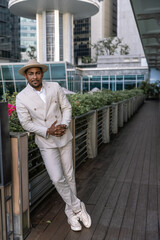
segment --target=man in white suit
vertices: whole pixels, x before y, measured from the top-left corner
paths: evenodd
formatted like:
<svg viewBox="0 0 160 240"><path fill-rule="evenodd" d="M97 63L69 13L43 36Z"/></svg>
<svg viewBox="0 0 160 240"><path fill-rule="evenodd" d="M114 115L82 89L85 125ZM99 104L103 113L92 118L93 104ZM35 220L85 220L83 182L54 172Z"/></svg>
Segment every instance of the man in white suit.
<svg viewBox="0 0 160 240"><path fill-rule="evenodd" d="M42 82L44 72L48 70L47 66L39 63L35 60L30 60L26 65L19 70L19 73L27 78L28 84L16 97L16 106L19 119L24 129L30 132L35 132L35 141L39 148L48 173L57 190L66 204L65 211L68 218L68 222L70 225L72 230L79 231L83 228L79 220L80 220L87 229L91 226L91 219L86 210L84 203L79 200L76 195L76 187L72 157L72 135L68 127L71 120L72 112L70 104L58 83L48 82Z"/></svg>

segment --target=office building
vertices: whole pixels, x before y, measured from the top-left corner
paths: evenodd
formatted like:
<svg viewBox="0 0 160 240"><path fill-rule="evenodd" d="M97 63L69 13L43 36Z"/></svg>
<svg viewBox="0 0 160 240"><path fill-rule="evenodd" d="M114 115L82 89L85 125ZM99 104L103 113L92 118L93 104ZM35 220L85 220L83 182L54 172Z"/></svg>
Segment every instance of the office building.
<svg viewBox="0 0 160 240"><path fill-rule="evenodd" d="M0 0L0 62L16 62L20 60L20 26L19 17L15 16L12 14L10 12L8 8L8 2L5 0Z"/></svg>
<svg viewBox="0 0 160 240"><path fill-rule="evenodd" d="M9 8L11 12L19 16L27 18L36 19L37 25L37 59L44 62L49 61L57 61L64 60L73 63L73 19L80 19L90 17L95 14L99 11L99 1L97 0L48 0L44 1L34 0L9 0Z"/></svg>
<svg viewBox="0 0 160 240"><path fill-rule="evenodd" d="M20 20L20 34L21 52L21 61L28 61L30 57L29 56L27 53L27 52L32 50L31 49L30 47L34 47L36 51L37 45L36 28L36 22L35 20L21 17ZM36 58L36 52L35 50L34 55Z"/></svg>
<svg viewBox="0 0 160 240"><path fill-rule="evenodd" d="M74 21L74 50L75 64L81 64L82 62L89 61L95 58L95 52L91 45L95 44L98 41L111 36L116 36L117 34L117 0L101 0L100 3L100 7L99 12L90 18L78 20ZM85 57L86 59L83 58Z"/></svg>

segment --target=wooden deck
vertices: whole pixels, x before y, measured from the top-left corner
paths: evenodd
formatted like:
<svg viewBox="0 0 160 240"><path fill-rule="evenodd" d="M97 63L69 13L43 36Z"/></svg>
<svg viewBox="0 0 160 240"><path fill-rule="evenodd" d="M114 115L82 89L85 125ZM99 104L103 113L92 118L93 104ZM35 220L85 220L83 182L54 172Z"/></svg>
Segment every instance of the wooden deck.
<svg viewBox="0 0 160 240"><path fill-rule="evenodd" d="M58 195L55 191L34 212L31 217L32 225L32 231L26 240L106 240L156 240L160 239L160 230L159 226L160 222L160 101L147 101L139 110L119 132L116 136L110 143L103 146L100 150L98 156L94 159L90 159L79 167L76 172L76 178L79 198L86 203L86 206L92 217L92 225L90 229L84 229L80 232L75 232L71 231L66 219L64 212L64 204Z"/></svg>

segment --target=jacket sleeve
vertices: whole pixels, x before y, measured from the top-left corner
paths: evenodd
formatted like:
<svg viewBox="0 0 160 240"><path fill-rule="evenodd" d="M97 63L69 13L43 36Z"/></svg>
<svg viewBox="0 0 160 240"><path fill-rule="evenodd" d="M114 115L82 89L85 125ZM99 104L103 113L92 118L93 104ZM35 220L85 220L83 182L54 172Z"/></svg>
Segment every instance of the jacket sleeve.
<svg viewBox="0 0 160 240"><path fill-rule="evenodd" d="M46 134L47 130L47 127L41 126L36 123L36 125L32 120L32 118L28 110L23 102L19 96L17 94L16 101L16 109L18 116L20 122L22 126L25 130L29 132L33 132L45 138L47 138Z"/></svg>
<svg viewBox="0 0 160 240"><path fill-rule="evenodd" d="M65 94L59 84L58 85L58 94L59 102L61 109L62 115L62 119L61 124L65 124L68 128L70 121L71 123L72 115L72 109L71 105L68 100Z"/></svg>

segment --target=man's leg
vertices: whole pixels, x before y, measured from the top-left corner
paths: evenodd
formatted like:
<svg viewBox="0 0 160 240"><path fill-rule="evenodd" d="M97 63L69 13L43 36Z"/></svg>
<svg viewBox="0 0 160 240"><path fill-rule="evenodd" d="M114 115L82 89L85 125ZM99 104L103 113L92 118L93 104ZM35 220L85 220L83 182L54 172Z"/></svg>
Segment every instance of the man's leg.
<svg viewBox="0 0 160 240"><path fill-rule="evenodd" d="M63 148L59 149L55 148L56 149L45 149L41 150L42 157L44 161L46 168L51 179L57 190L65 202L67 206L66 209L66 214L72 216L68 217L68 222L71 226L71 230L77 231L81 230L81 226L78 221L79 218L83 223L85 227L89 228L91 225L91 219L85 208L85 206L76 196L76 191L75 178L74 174L72 158L71 154L72 152L71 143L70 143ZM66 169L64 174L63 168L64 168ZM69 152L69 156L67 155L67 151ZM63 167L62 166L62 159L63 161ZM70 161L69 165L67 162ZM67 158L71 156L69 159ZM75 213L75 215L72 214ZM67 177L65 176L68 175Z"/></svg>
<svg viewBox="0 0 160 240"><path fill-rule="evenodd" d="M71 189L75 196L76 195L77 195L76 187L75 176L73 167L72 150L72 142L71 140L68 144L61 148L60 149L61 161L64 174L66 180ZM67 204L66 203L65 212L68 218L74 215L74 212L73 212L71 207Z"/></svg>
<svg viewBox="0 0 160 240"><path fill-rule="evenodd" d="M60 156L60 153L58 148L55 148L51 149L46 149L40 150L43 159L48 173L51 179L57 190L63 199L66 204L69 205L74 212L79 212L81 208L80 205L80 201L72 191L65 178L64 173L62 167Z"/></svg>
<svg viewBox="0 0 160 240"><path fill-rule="evenodd" d="M76 189L75 176L73 167L72 150L72 142L70 141L67 145L62 148L60 148L60 152L62 165L63 170L66 180L72 191L76 196ZM81 211L77 214L76 215L83 223L86 228L89 228L91 225L91 219L85 208L85 204L81 202ZM66 205L65 212L69 220L74 214L74 212L73 212L71 207L67 204Z"/></svg>

